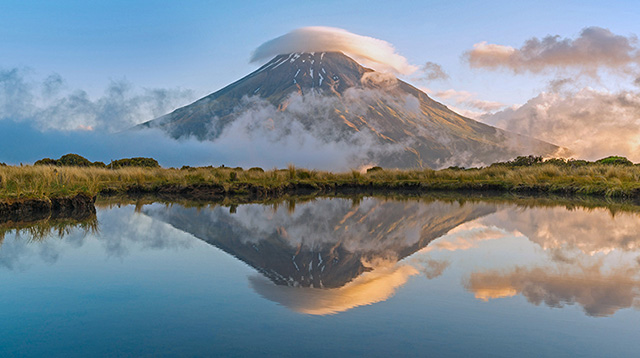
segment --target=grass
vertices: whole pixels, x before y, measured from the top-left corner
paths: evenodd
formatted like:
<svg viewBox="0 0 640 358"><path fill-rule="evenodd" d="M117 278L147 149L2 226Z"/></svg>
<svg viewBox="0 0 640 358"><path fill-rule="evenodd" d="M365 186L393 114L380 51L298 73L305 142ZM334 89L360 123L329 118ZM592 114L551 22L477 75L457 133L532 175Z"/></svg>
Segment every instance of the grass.
<svg viewBox="0 0 640 358"><path fill-rule="evenodd" d="M217 186L225 193L240 193L248 186L268 190L299 186L325 191L340 186L355 189L386 191L402 190L423 191L445 190L520 192L592 195L606 197L622 197L633 198L640 197L640 166L602 164L596 163L585 166L570 167L544 163L539 165L515 167L495 166L480 169L406 170L376 170L365 173L354 171L339 173L301 169L291 166L286 169L262 171L258 170L243 170L239 168L194 168L176 169L131 167L116 169L89 167L71 167L42 165L36 166L0 166L0 200L7 201L31 198L50 198L84 193L92 196L101 193L125 193L133 189L150 192L169 187Z"/></svg>

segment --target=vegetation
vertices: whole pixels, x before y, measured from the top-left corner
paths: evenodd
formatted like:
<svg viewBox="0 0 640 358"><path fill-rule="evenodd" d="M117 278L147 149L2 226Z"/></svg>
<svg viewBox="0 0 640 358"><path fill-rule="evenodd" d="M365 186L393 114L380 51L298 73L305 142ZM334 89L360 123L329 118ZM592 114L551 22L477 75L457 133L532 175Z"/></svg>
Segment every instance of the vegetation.
<svg viewBox="0 0 640 358"><path fill-rule="evenodd" d="M150 158L138 157L128 158L112 161L109 165L109 169L128 167L137 167L156 168L160 167L159 163L154 159Z"/></svg>
<svg viewBox="0 0 640 358"><path fill-rule="evenodd" d="M46 165L63 167L61 166L82 167L93 167L115 169L125 167L137 167L160 168L159 164L155 159L142 157L128 158L112 161L108 166L104 163L99 161L93 162L77 154L67 154L58 159L44 158L35 162L34 166Z"/></svg>
<svg viewBox="0 0 640 358"><path fill-rule="evenodd" d="M90 165L76 157L65 158L63 163L74 163L64 167L59 164L64 157L50 164L43 161L33 166L0 166L0 199L39 198L74 195L81 192L90 195L102 194L171 192L180 194L190 192L193 197L205 192L209 195L280 195L302 191L322 193L342 191L385 192L404 192L421 193L446 190L487 192L492 191L518 193L572 194L635 198L640 197L640 165L628 165L628 159L621 157L610 157L594 162L558 159L543 160L539 157L518 157L510 162L497 163L485 168L454 168L439 170L396 170L373 168L364 172L354 170L349 172L338 173L301 169L291 165L286 169L265 171L259 168L245 170L241 168L211 167L172 169L159 168L155 160L145 161L133 157L129 163L137 164L147 163L148 167L132 166L120 166L113 168Z"/></svg>
<svg viewBox="0 0 640 358"><path fill-rule="evenodd" d="M107 166L102 162L92 162L85 158L79 155L75 154L67 154L58 159L45 158L37 161L33 165L41 165L64 166L89 167L99 167L103 168Z"/></svg>

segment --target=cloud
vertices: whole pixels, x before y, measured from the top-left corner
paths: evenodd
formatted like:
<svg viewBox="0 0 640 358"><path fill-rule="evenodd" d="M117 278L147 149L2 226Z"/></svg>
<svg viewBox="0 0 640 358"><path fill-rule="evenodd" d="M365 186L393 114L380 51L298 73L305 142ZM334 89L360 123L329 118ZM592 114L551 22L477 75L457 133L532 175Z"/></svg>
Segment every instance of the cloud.
<svg viewBox="0 0 640 358"><path fill-rule="evenodd" d="M407 74L414 72L419 68L408 63L406 58L398 54L393 46L385 41L370 37L354 34L342 29L329 27L303 27L261 44L253 53L250 62L256 62L268 60L277 55L298 52L325 52L338 51L347 54L363 65L380 71Z"/></svg>
<svg viewBox="0 0 640 358"><path fill-rule="evenodd" d="M617 35L607 29L593 26L582 29L577 39L562 38L558 35L553 36L549 35L541 39L535 37L528 40L519 48L483 42L475 44L473 49L465 53L465 57L472 68L481 68L493 70L502 69L507 69L517 73L541 73L552 70L577 69L580 73L596 76L599 69L604 69L617 73L631 73L637 68L640 61L640 51L636 35L627 36Z"/></svg>
<svg viewBox="0 0 640 358"><path fill-rule="evenodd" d="M449 76L439 64L430 61L425 63L421 69L423 74L422 79L428 81L442 80L446 80L450 78Z"/></svg>
<svg viewBox="0 0 640 358"><path fill-rule="evenodd" d="M330 123L302 123L302 119L312 110L319 118L332 116L337 99L318 95L302 96L293 95L289 98L287 112L282 111L267 101L257 97L245 98L244 108L233 123L225 128L216 141L201 141L191 138L176 140L159 130L114 132L125 130L136 124L167 112L191 98L191 91L156 89L137 91L127 81L112 82L101 97L92 100L85 91L70 91L65 88L64 81L59 75L52 75L41 81L31 80L27 70L14 69L0 72L0 129L4 136L0 144L0 162L17 163L31 163L44 157L57 157L71 152L104 162L123 157L142 156L155 157L163 166L202 165L216 165L285 167L289 164L319 169L344 170L376 156L405 150L401 144L380 146L377 135L365 129L348 137L341 136ZM380 90L351 90L344 94L346 103L357 103L360 97L380 97ZM364 114L365 108L350 107L351 112ZM27 140L30 146L22 145Z"/></svg>
<svg viewBox="0 0 640 358"><path fill-rule="evenodd" d="M620 309L638 306L640 295L640 280L638 276L636 267L619 267L606 271L598 264L587 266L580 266L576 269L561 267L556 268L546 267L535 267L531 268L519 267L506 271L493 270L473 273L465 280L465 288L474 293L475 297L484 301L521 294L526 297L529 302L539 306L542 302L550 307L560 308L565 305L578 304L583 307L586 315L600 317L612 315Z"/></svg>
<svg viewBox="0 0 640 358"><path fill-rule="evenodd" d="M191 90L171 89L149 89L135 90L129 82L123 80L111 82L101 97L93 99L83 90L66 90L63 77L54 73L41 81L30 79L27 70L14 68L9 70L0 70L0 120L27 121L42 130L99 130L112 132L122 130L147 120L160 116L193 99L194 95Z"/></svg>
<svg viewBox="0 0 640 358"><path fill-rule="evenodd" d="M570 149L576 157L593 160L610 155L623 155L636 162L640 160L640 94L632 91L609 92L595 90L587 87L578 91L571 91L563 93L542 93L518 108L508 108L499 112L482 116L481 121L494 126L549 142Z"/></svg>
<svg viewBox="0 0 640 358"><path fill-rule="evenodd" d="M476 99L476 94L471 92L463 91L459 91L452 89L447 90L435 92L433 95L444 100L453 100L456 105L460 105L465 106L469 108L476 109L485 112L490 112L502 108L506 105L499 102L482 100Z"/></svg>

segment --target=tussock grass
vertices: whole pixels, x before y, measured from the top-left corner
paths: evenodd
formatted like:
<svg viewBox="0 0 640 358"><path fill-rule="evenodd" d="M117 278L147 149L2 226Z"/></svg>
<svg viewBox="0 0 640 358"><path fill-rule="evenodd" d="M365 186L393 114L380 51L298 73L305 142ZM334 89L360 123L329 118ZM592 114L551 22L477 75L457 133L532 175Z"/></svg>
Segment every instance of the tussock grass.
<svg viewBox="0 0 640 358"><path fill-rule="evenodd" d="M25 198L39 198L74 195L78 193L93 195L106 191L124 192L130 188L140 186L151 189L166 186L220 185L227 189L246 184L250 184L268 189L294 184L308 184L317 188L346 184L371 188L392 190L410 185L417 186L422 190L488 190L522 192L527 191L566 194L580 194L619 197L640 197L640 166L597 164L586 166L561 166L550 164L516 167L494 166L479 169L407 170L395 170L381 169L363 173L353 170L348 172L338 173L301 169L290 165L287 169L259 170L243 170L239 168L214 167L174 169L130 167L115 169L92 167L71 167L42 165L34 166L0 166L0 199L5 200Z"/></svg>

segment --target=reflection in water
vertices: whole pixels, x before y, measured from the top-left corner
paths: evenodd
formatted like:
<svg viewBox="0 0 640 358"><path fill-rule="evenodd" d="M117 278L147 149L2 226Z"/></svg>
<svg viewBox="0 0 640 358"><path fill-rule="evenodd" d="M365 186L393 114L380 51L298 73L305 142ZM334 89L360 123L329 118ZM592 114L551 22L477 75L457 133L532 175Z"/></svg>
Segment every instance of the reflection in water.
<svg viewBox="0 0 640 358"><path fill-rule="evenodd" d="M0 238L19 229L22 234L0 243L0 267L25 269L25 257L36 256L51 264L59 259L67 246L82 247L87 235L99 240L108 257L125 258L133 246L149 250L188 249L195 237L228 253L249 265L262 275L249 277L250 287L261 296L297 312L316 315L332 314L387 300L413 276L434 279L450 271L462 272L463 288L481 302L521 295L531 304L558 307L578 304L588 316L610 316L621 308L640 308L640 236L640 221L637 213L625 212L613 214L604 208L582 209L559 207L520 207L510 204L424 200L397 201L366 198L357 203L343 199L319 199L286 207L255 204L233 206L231 210L222 206L194 207L151 205L100 210L100 232L94 219L88 223L61 222L10 228L0 232ZM64 236L64 240L45 239L55 235ZM477 263L465 264L470 259L477 258Z"/></svg>
<svg viewBox="0 0 640 358"><path fill-rule="evenodd" d="M268 299L281 304L295 311L308 314L317 315L335 314L356 307L384 301L394 294L395 290L406 283L409 277L420 273L411 265L399 265L394 262L385 263L377 263L372 271L366 272L340 288L329 289L305 288L282 285L275 285L262 277L254 276L250 278L252 288L262 296Z"/></svg>
<svg viewBox="0 0 640 358"><path fill-rule="evenodd" d="M579 304L589 316L608 316L623 308L638 307L640 298L640 272L637 257L640 246L640 219L636 213L623 212L613 214L604 208L567 210L561 207L524 209L510 205L501 208L495 213L456 228L445 237L429 246L428 250L465 250L476 246L483 241L497 239L507 236L524 236L541 248L548 257L548 262L529 266L518 265L508 268L481 270L469 274L465 281L465 288L474 293L475 297L484 301L521 294L531 303L538 305L543 303L550 307L562 307L566 305Z"/></svg>
<svg viewBox="0 0 640 358"><path fill-rule="evenodd" d="M293 213L282 207L275 209L261 205L243 205L233 214L221 207L205 210L177 207L156 207L145 210L146 214L170 224L224 250L252 266L278 285L324 288L340 288L365 272L373 270L376 262L396 262L414 253L462 223L495 212L495 206L483 204L473 205L461 205L457 203L432 202L424 203L415 201L403 202L378 200L369 198L353 208L351 201L340 199L323 199L298 205Z"/></svg>
<svg viewBox="0 0 640 358"><path fill-rule="evenodd" d="M465 285L467 289L475 293L476 298L485 300L522 294L530 302L537 305L544 303L551 307L562 307L566 304L572 304L576 303L583 307L587 314L593 316L609 316L622 308L637 307L640 302L640 280L637 267L618 267L608 270L604 269L601 265L596 264L589 266L579 265L575 268L557 267L516 267L507 271L499 271L495 270L472 273Z"/></svg>

